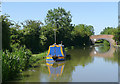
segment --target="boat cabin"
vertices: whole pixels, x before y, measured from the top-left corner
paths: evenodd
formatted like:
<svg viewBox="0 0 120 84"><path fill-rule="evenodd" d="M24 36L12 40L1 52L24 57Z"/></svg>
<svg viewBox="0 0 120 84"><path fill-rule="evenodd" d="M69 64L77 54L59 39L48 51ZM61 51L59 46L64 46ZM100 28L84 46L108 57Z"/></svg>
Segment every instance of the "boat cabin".
<svg viewBox="0 0 120 84"><path fill-rule="evenodd" d="M64 45L60 44L57 45L56 43L54 44L49 46L48 53L46 57L46 61L58 61L65 60L65 58L66 54L64 49Z"/></svg>

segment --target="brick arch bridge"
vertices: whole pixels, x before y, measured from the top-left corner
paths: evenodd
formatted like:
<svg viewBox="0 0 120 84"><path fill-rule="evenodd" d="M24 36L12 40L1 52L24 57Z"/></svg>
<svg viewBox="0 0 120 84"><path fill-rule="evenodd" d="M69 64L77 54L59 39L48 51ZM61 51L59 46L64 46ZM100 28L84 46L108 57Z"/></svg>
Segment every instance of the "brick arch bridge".
<svg viewBox="0 0 120 84"><path fill-rule="evenodd" d="M93 44L95 44L95 42L102 39L107 40L110 44L110 46L115 44L115 40L113 40L114 35L94 35L90 36L90 38Z"/></svg>

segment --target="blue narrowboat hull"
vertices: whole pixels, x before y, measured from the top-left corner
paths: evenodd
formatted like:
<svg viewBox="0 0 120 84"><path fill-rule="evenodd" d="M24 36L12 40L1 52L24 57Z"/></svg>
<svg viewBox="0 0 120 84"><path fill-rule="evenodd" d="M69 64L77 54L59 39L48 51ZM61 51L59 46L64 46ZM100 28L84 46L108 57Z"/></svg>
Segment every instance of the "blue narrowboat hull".
<svg viewBox="0 0 120 84"><path fill-rule="evenodd" d="M64 61L66 56L65 50L64 49L64 45L59 44L59 45L54 44L50 46L49 45L48 53L46 57L46 61Z"/></svg>

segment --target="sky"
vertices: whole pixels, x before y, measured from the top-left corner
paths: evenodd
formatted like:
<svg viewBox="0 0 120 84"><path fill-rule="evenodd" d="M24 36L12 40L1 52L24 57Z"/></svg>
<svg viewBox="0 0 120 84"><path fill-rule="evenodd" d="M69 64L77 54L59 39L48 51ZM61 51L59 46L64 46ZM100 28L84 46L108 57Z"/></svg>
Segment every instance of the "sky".
<svg viewBox="0 0 120 84"><path fill-rule="evenodd" d="M23 22L23 21L32 19L33 20L39 20L43 22L44 23L45 18L47 14L48 10L60 7L63 7L66 11L70 11L72 16L72 21L71 23L76 25L81 24L91 25L93 26L95 31L95 35L99 35L102 30L106 27L117 27L118 25L118 2L3 2L2 5L2 14L6 14L10 15L10 19L16 22Z"/></svg>
<svg viewBox="0 0 120 84"><path fill-rule="evenodd" d="M3 2L118 2L120 0L0 0Z"/></svg>

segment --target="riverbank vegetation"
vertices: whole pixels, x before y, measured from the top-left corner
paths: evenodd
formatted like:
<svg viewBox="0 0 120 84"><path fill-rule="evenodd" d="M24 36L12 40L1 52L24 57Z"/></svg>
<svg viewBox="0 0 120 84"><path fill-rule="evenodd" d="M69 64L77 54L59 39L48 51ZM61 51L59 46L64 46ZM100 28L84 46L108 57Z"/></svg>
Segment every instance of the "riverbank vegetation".
<svg viewBox="0 0 120 84"><path fill-rule="evenodd" d="M18 75L18 74L15 73L19 73L23 71L27 68L29 64L29 60L31 56L31 51L25 48L25 46L22 47L14 49L16 50L11 52L10 52L7 50L5 50L2 54L2 77L3 81L9 80L12 79Z"/></svg>

